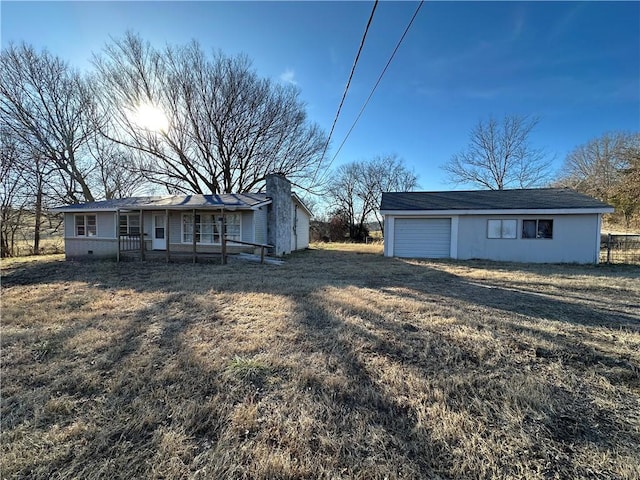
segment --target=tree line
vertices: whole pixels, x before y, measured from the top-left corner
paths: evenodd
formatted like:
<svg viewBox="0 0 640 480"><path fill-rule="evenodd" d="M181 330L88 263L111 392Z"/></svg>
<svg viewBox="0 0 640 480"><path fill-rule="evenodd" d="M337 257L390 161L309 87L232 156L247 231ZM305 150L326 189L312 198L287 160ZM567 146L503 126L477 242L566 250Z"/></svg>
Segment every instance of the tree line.
<svg viewBox="0 0 640 480"><path fill-rule="evenodd" d="M535 188L546 187L569 188L592 196L614 206L617 212L612 215L614 221L630 229L634 224L640 228L640 132L610 132L590 140L571 151L557 171L552 170L553 157L543 149L532 144L531 135L540 120L536 116L508 115L501 119L491 117L479 121L470 132L468 145L441 166L449 183L483 189ZM369 235L368 227L373 220L384 235L384 226L377 210L383 191L411 191L419 187L418 179L414 172L406 168L402 160L393 155L343 165L336 170L330 179L328 197L331 201L331 209L318 227L317 236L324 239L362 241Z"/></svg>
<svg viewBox="0 0 640 480"><path fill-rule="evenodd" d="M384 233L384 224L378 213L382 191L409 191L419 188L418 176L395 154L343 164L326 175L326 134L309 119L298 88L259 77L246 56L228 56L219 51L205 52L197 42L159 49L132 33L113 40L93 57L93 70L81 73L58 57L25 44L11 45L0 53L0 128L1 150L0 190L1 256L13 256L18 233L29 230L33 253L39 253L43 221L53 230L61 223L47 213L50 206L126 197L138 193L184 194L262 191L268 173L282 173L309 194L321 194L324 210L321 236L335 240L364 241L372 224ZM609 132L576 148L567 157L560 171L553 174L549 154L531 143L531 134L540 120L533 117L512 115L499 119L480 120L470 133L468 145L442 166L451 183L491 189L563 186L587 193L614 205L628 226L640 213L640 133Z"/></svg>

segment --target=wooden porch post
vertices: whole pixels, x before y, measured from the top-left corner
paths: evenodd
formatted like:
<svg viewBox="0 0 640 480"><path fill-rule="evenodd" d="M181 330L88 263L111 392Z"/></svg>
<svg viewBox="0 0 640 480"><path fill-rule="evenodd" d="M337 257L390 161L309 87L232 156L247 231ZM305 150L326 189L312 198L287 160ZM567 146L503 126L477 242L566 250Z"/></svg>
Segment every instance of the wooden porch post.
<svg viewBox="0 0 640 480"><path fill-rule="evenodd" d="M165 230L166 252L166 263L169 263L170 259L170 241L169 220L169 211L167 208L165 211Z"/></svg>
<svg viewBox="0 0 640 480"><path fill-rule="evenodd" d="M192 258L193 263L196 263L196 211L194 208L192 212L193 224L192 234L193 236L192 250L193 260Z"/></svg>
<svg viewBox="0 0 640 480"><path fill-rule="evenodd" d="M220 237L221 241L221 254L222 258L221 260L221 264L224 265L226 264L226 238L224 228L224 213L219 224Z"/></svg>
<svg viewBox="0 0 640 480"><path fill-rule="evenodd" d="M141 260L143 261L145 260L145 256L144 233L143 212L143 210L140 210L140 252Z"/></svg>

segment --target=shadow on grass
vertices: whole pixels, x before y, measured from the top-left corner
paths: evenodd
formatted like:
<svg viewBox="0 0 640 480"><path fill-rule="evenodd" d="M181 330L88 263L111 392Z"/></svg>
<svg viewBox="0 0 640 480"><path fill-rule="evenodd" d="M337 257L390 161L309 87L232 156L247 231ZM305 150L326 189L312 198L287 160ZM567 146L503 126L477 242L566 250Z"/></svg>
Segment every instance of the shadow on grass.
<svg viewBox="0 0 640 480"><path fill-rule="evenodd" d="M73 445L73 452L46 444L28 464L11 470L17 475L47 478L55 475L87 478L215 475L219 478L395 478L518 476L544 465L546 476L589 477L588 466L572 462L573 448L593 444L602 452L640 442L640 436L622 421L612 406L596 406L591 386L574 391L548 383L550 404L526 407L521 433L531 449L529 463L517 464L519 452L499 453L491 461L440 434L437 423L425 424L416 410L416 402L389 387L374 366L376 358L414 377L430 379L443 391L445 408L488 429L476 438L488 440L506 421L495 402L505 401L496 391L512 378L518 378L520 365L500 365L508 359L480 356L473 345L458 341L440 325L432 325L402 312L390 316L373 304L355 308L348 299L332 298L330 304L318 293L351 288L365 296L368 290L384 293L388 298L441 308L452 323L505 336L512 333L554 346L515 345L529 351L527 367L548 368L559 361L579 370L618 369L624 387L637 389L638 364L588 344L572 331L559 335L543 328L543 322L560 322L587 335L596 327L637 331L639 317L626 311L612 312L605 306L507 288L492 281L466 279L431 265L343 252L308 252L292 256L283 267L263 265L209 265L93 262L89 263L58 262L22 265L3 273L3 290L49 284L80 284L119 295L126 291L162 294L158 303L140 307L125 315L107 311L49 333L45 324L32 334L58 346L91 327L107 329L108 322L119 322L117 331L103 344L75 357L52 349L29 373L11 372L7 380L17 385L2 402L4 439L16 441L29 429L37 434L82 425L83 430L60 439L62 445ZM194 296L212 296L218 293L271 294L289 298L295 306L287 326L298 333L299 343L287 346L307 359L324 358L331 367L302 378L299 372L285 372L297 399L324 406L299 450L259 422L232 437L228 432L233 408L246 404L247 410L262 399L278 402L281 394L267 380L260 388L224 377L225 359L212 359L205 365L185 336L188 329L202 320L191 309ZM258 465L251 452L260 448L288 452L296 461L288 476L272 465ZM3 336L2 347L30 340L21 333ZM566 275L588 275L592 267L567 266ZM51 408L53 397L68 399L68 407ZM338 443L326 443L322 429L341 438ZM505 439L515 449L521 440ZM210 329L220 328L215 322L204 323ZM406 389L416 396L425 395L422 391ZM619 276L615 267L610 281Z"/></svg>

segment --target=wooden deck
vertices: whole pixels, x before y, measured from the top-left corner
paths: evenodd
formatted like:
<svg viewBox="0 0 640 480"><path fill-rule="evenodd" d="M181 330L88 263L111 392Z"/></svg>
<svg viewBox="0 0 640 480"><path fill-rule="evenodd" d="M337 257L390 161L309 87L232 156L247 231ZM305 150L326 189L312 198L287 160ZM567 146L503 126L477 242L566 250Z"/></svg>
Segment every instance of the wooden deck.
<svg viewBox="0 0 640 480"><path fill-rule="evenodd" d="M197 252L195 255L190 252L171 252L167 256L166 251L154 250L148 250L144 252L144 261L159 262L177 262L207 263L222 262L222 257L221 253L213 253ZM141 261L141 253L138 251L125 251L120 253L120 261Z"/></svg>
<svg viewBox="0 0 640 480"><path fill-rule="evenodd" d="M139 234L119 235L118 254L118 261L138 261L142 260L172 262L182 261L195 263L199 262L213 262L218 261L222 264L226 264L227 256L240 253L252 253L259 248L261 263L264 263L264 257L268 250L274 247L270 245L229 239L223 237L220 245L211 245L199 246L194 243L191 249L183 248L183 245L174 246L168 245L168 250L148 250L149 241Z"/></svg>

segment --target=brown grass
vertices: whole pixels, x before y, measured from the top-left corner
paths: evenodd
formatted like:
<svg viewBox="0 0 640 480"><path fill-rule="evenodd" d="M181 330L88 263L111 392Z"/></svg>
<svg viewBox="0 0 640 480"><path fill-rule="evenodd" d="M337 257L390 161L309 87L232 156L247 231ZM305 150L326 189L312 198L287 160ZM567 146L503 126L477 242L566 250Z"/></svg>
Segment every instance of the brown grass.
<svg viewBox="0 0 640 480"><path fill-rule="evenodd" d="M232 478L237 479L528 478L640 478L640 268L628 266L523 265L476 262L399 260L381 257L380 246L359 247L330 244L290 256L283 266L231 263L225 267L210 264L86 263L63 262L61 256L7 260L2 263L2 335L1 478Z"/></svg>

